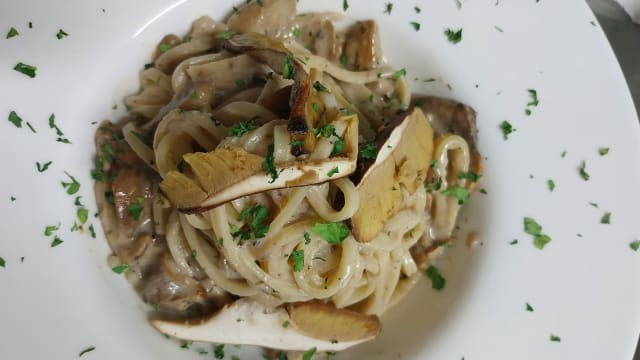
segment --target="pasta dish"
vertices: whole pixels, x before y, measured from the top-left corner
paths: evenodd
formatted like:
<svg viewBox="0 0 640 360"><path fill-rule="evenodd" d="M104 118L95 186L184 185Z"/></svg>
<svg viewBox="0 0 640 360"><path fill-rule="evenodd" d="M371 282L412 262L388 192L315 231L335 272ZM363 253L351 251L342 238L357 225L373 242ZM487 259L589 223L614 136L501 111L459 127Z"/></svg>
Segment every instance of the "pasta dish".
<svg viewBox="0 0 640 360"><path fill-rule="evenodd" d="M411 94L404 69L393 68L383 56L376 23L371 20L351 22L337 13L297 14L295 0L244 1L223 23L204 16L196 20L187 36L166 35L158 44L152 61L140 74L141 91L126 98L128 117L117 123L103 122L96 133L95 188L103 230L114 254L109 260L111 266L120 268L144 301L152 306L152 324L162 332L181 339L258 345L288 351L337 351L373 338L381 331L380 316L407 294L451 237L459 210L477 185L483 162L476 146L475 112L468 106L451 100Z"/></svg>

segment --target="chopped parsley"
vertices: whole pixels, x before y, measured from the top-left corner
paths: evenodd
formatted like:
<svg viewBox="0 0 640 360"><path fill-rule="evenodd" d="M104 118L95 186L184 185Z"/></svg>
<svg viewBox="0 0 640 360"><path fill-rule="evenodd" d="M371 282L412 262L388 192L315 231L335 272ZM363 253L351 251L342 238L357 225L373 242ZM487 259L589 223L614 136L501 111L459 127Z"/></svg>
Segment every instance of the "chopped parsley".
<svg viewBox="0 0 640 360"><path fill-rule="evenodd" d="M375 145L376 144L371 143L367 142L369 143L364 143L360 144L359 154L362 159L366 159L371 160L376 158L377 156L377 149Z"/></svg>
<svg viewBox="0 0 640 360"><path fill-rule="evenodd" d="M37 69L37 67L19 62L19 63L15 65L14 70L19 72L31 78L35 78Z"/></svg>
<svg viewBox="0 0 640 360"><path fill-rule="evenodd" d="M446 284L446 280L441 274L439 270L435 266L431 265L426 269L426 275L431 281L431 285L432 289L437 290L443 290Z"/></svg>
<svg viewBox="0 0 640 360"><path fill-rule="evenodd" d="M553 191L555 188L555 183L552 179L548 179L550 180L547 180L547 185L549 189L549 191Z"/></svg>
<svg viewBox="0 0 640 360"><path fill-rule="evenodd" d="M136 138L141 142L144 144L150 145L147 142L147 141L143 135L133 130L129 132Z"/></svg>
<svg viewBox="0 0 640 360"><path fill-rule="evenodd" d="M293 79L294 77L295 69L293 65L291 56L288 53L285 58L285 61L283 66L282 75L284 79Z"/></svg>
<svg viewBox="0 0 640 360"><path fill-rule="evenodd" d="M414 10L417 14L421 13L421 8L417 6L414 6Z"/></svg>
<svg viewBox="0 0 640 360"><path fill-rule="evenodd" d="M241 121L231 127L229 131L228 136L236 137L240 137L246 133L253 130L257 128L257 126L253 123L252 119L247 121Z"/></svg>
<svg viewBox="0 0 640 360"><path fill-rule="evenodd" d="M440 190L440 189L442 185L442 179L440 178L438 178L438 180L434 182L430 182L426 184L425 185L425 191L428 192L436 191Z"/></svg>
<svg viewBox="0 0 640 360"><path fill-rule="evenodd" d="M339 173L339 169L336 165L336 167L332 168L327 174L328 177L332 177L334 175Z"/></svg>
<svg viewBox="0 0 640 360"><path fill-rule="evenodd" d="M528 303L526 303L526 311L533 312L534 310L534 308Z"/></svg>
<svg viewBox="0 0 640 360"><path fill-rule="evenodd" d="M137 221L138 219L139 221L140 216L144 209L144 197L137 197L129 206L129 212L133 219Z"/></svg>
<svg viewBox="0 0 640 360"><path fill-rule="evenodd" d="M463 204L468 200L470 195L468 190L462 186L456 185L452 187L442 191L442 195L452 196L458 199L458 204L462 205Z"/></svg>
<svg viewBox="0 0 640 360"><path fill-rule="evenodd" d="M169 50L173 47L173 45L166 43L160 43L158 46L158 50L162 53L163 53Z"/></svg>
<svg viewBox="0 0 640 360"><path fill-rule="evenodd" d="M406 75L406 69L403 68L396 71L391 75L392 79L396 80Z"/></svg>
<svg viewBox="0 0 640 360"><path fill-rule="evenodd" d="M534 246L541 250L552 240L548 235L542 234L542 226L537 223L534 219L525 216L524 221L524 229L526 233L534 237Z"/></svg>
<svg viewBox="0 0 640 360"><path fill-rule="evenodd" d="M81 351L78 355L78 357L82 357L83 355L87 353L95 350L96 349L95 346L90 346L92 347L89 347Z"/></svg>
<svg viewBox="0 0 640 360"><path fill-rule="evenodd" d="M80 183L71 175L69 173L65 172L66 175L70 178L71 182L61 182L62 186L66 189L67 194L71 195L75 194L79 191L80 187Z"/></svg>
<svg viewBox="0 0 640 360"><path fill-rule="evenodd" d="M610 149L611 148L605 147L607 148L599 148L598 152L600 156L604 156L608 154Z"/></svg>
<svg viewBox="0 0 640 360"><path fill-rule="evenodd" d="M388 14L392 14L391 13L393 9L393 3L389 3L391 2L385 4L385 8L384 13Z"/></svg>
<svg viewBox="0 0 640 360"><path fill-rule="evenodd" d="M304 141L302 140L294 140L289 143L290 146L302 146L304 145Z"/></svg>
<svg viewBox="0 0 640 360"><path fill-rule="evenodd" d="M55 115L53 112L48 119L49 126L50 128L55 130L57 137L56 141L68 144L72 143L66 138L64 138L64 134L55 122Z"/></svg>
<svg viewBox="0 0 640 360"><path fill-rule="evenodd" d="M299 272L303 270L304 268L304 250L296 250L292 252L290 256L293 262L293 271L295 272Z"/></svg>
<svg viewBox="0 0 640 360"><path fill-rule="evenodd" d="M329 89L321 83L319 81L315 81L313 85L313 87L316 91L321 92L323 92L330 93Z"/></svg>
<svg viewBox="0 0 640 360"><path fill-rule="evenodd" d="M342 54L339 59L340 64L344 67L346 67L348 63L348 62L347 58L345 54Z"/></svg>
<svg viewBox="0 0 640 360"><path fill-rule="evenodd" d="M55 247L63 243L63 240L62 240L56 235L53 240L50 246L53 247Z"/></svg>
<svg viewBox="0 0 640 360"><path fill-rule="evenodd" d="M590 175L586 172L586 162L584 161L582 161L579 171L580 176L584 181L588 181L590 179Z"/></svg>
<svg viewBox="0 0 640 360"><path fill-rule="evenodd" d="M315 102L313 102L312 106L313 110L315 113L319 113L321 109L319 104Z"/></svg>
<svg viewBox="0 0 640 360"><path fill-rule="evenodd" d="M303 236L305 240L305 245L308 245L311 241L310 234L307 232L305 232Z"/></svg>
<svg viewBox="0 0 640 360"><path fill-rule="evenodd" d="M190 341L185 341L182 343L180 347L184 349L188 349L192 346L193 342L194 341L188 340Z"/></svg>
<svg viewBox="0 0 640 360"><path fill-rule="evenodd" d="M629 245L629 246L632 250L637 252L640 248L640 241L636 240L633 240Z"/></svg>
<svg viewBox="0 0 640 360"><path fill-rule="evenodd" d="M510 243L509 241L509 245L514 245L518 244L518 240L516 239L512 240Z"/></svg>
<svg viewBox="0 0 640 360"><path fill-rule="evenodd" d="M347 12L346 11L348 10L349 6L348 0L343 0L343 11Z"/></svg>
<svg viewBox="0 0 640 360"><path fill-rule="evenodd" d="M494 27L497 31L502 33L503 32L505 31L501 28L497 26L494 26Z"/></svg>
<svg viewBox="0 0 640 360"><path fill-rule="evenodd" d="M81 225L85 224L87 222L89 213L88 209L83 207L79 207L76 212L77 218Z"/></svg>
<svg viewBox="0 0 640 360"><path fill-rule="evenodd" d="M331 155L337 155L343 153L345 146L345 141L344 137L338 137L338 139L334 142L332 151Z"/></svg>
<svg viewBox="0 0 640 360"><path fill-rule="evenodd" d="M112 271L116 273L117 274L121 274L125 273L129 270L129 266L126 264L121 264L112 268Z"/></svg>
<svg viewBox="0 0 640 360"><path fill-rule="evenodd" d="M274 162L274 144L270 144L268 147L267 157L266 155L265 160L262 166L266 173L271 176L271 180L270 183L273 183L277 179L279 175L275 165Z"/></svg>
<svg viewBox="0 0 640 360"><path fill-rule="evenodd" d="M605 213L602 217L600 221L601 224L610 224L611 222L611 212L605 212Z"/></svg>
<svg viewBox="0 0 640 360"><path fill-rule="evenodd" d="M63 30L64 29L59 29L58 33L56 35L57 39L59 39L59 40L64 38L65 37L70 35Z"/></svg>
<svg viewBox="0 0 640 360"><path fill-rule="evenodd" d="M473 182L478 182L482 175L474 172L468 171L470 172L462 172L458 175L458 179L467 179ZM434 170L436 165L437 167L437 160L432 160L431 167Z"/></svg>
<svg viewBox="0 0 640 360"><path fill-rule="evenodd" d="M50 236L54 234L60 227L60 224L56 225L52 225L48 226L45 227L44 235L46 236Z"/></svg>
<svg viewBox="0 0 640 360"><path fill-rule="evenodd" d="M88 229L89 229L90 236L95 239L96 238L96 234L93 224L91 224Z"/></svg>
<svg viewBox="0 0 640 360"><path fill-rule="evenodd" d="M286 320L282 323L282 327L284 328L288 328L289 324L290 324L288 320Z"/></svg>
<svg viewBox="0 0 640 360"><path fill-rule="evenodd" d="M327 223L317 223L312 226L311 231L322 238L330 244L338 244L340 243L349 236L349 230L347 226L342 222L331 222Z"/></svg>
<svg viewBox="0 0 640 360"><path fill-rule="evenodd" d="M295 37L299 37L301 35L301 31L299 27L297 27L292 31L292 35Z"/></svg>
<svg viewBox="0 0 640 360"><path fill-rule="evenodd" d="M561 338L559 336L552 334L550 336L550 341L553 342L561 342Z"/></svg>
<svg viewBox="0 0 640 360"><path fill-rule="evenodd" d="M462 39L462 33L463 29L461 28L457 30L453 30L449 28L444 31L445 36L447 37L448 41L454 44L455 44L459 43Z"/></svg>
<svg viewBox="0 0 640 360"><path fill-rule="evenodd" d="M326 124L314 129L314 135L317 137L323 137L328 138L336 134L335 130L335 126L331 124Z"/></svg>
<svg viewBox="0 0 640 360"><path fill-rule="evenodd" d="M527 90L529 94L531 99L529 103L527 103L527 106L537 106L539 105L539 101L537 93L538 92L534 89L529 89Z"/></svg>
<svg viewBox="0 0 640 360"><path fill-rule="evenodd" d="M253 232L254 238L264 238L269 229L269 224L265 222L269 216L269 211L265 206L258 204L254 204L243 209L237 217L237 221L248 222L249 227ZM240 236L242 240L248 240L250 237L250 231L244 227L243 228L234 232L234 237Z"/></svg>
<svg viewBox="0 0 640 360"><path fill-rule="evenodd" d="M434 170L437 168L438 164L438 160L434 159L432 159L430 163L430 168Z"/></svg>
<svg viewBox="0 0 640 360"><path fill-rule="evenodd" d="M242 89L242 88L246 87L246 81L242 79L239 79L235 81L235 84L238 89Z"/></svg>
<svg viewBox="0 0 640 360"><path fill-rule="evenodd" d="M219 33L214 36L219 39L229 40L230 39L237 34L233 31L224 31Z"/></svg>
<svg viewBox="0 0 640 360"><path fill-rule="evenodd" d="M19 32L13 27L11 27L6 36L6 39L8 39L19 35Z"/></svg>
<svg viewBox="0 0 640 360"><path fill-rule="evenodd" d="M22 126L22 119L15 111L11 111L8 117L8 121L15 125L17 128L21 128Z"/></svg>
<svg viewBox="0 0 640 360"><path fill-rule="evenodd" d="M318 348L314 347L310 349L303 353L302 358L302 360L311 360L314 354L316 353L317 349Z"/></svg>
<svg viewBox="0 0 640 360"><path fill-rule="evenodd" d="M411 26L413 27L415 31L419 31L421 27L420 23L416 22L410 22Z"/></svg>
<svg viewBox="0 0 640 360"><path fill-rule="evenodd" d="M39 163L41 162L36 162L37 171L42 173L43 172L47 170L52 163L52 161L50 161L43 164Z"/></svg>
<svg viewBox="0 0 640 360"><path fill-rule="evenodd" d="M509 135L515 131L517 130L507 121L505 119L499 126L503 134L504 141L505 140L507 140Z"/></svg>
<svg viewBox="0 0 640 360"><path fill-rule="evenodd" d="M26 124L29 129L34 133L38 133L37 132L34 127L30 124L31 123L27 121Z"/></svg>
<svg viewBox="0 0 640 360"><path fill-rule="evenodd" d="M217 344L219 345L214 345L213 350L214 348L214 357L217 359L224 359L225 356L224 347L226 345L222 344Z"/></svg>

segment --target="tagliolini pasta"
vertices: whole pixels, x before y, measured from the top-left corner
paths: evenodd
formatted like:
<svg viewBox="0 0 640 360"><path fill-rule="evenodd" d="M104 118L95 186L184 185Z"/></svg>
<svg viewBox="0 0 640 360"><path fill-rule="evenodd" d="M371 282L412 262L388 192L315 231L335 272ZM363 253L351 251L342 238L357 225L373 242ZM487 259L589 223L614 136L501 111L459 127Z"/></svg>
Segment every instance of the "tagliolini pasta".
<svg viewBox="0 0 640 360"><path fill-rule="evenodd" d="M126 264L128 278L144 299L166 318L183 318L212 313L242 297L272 309L294 303L321 301L337 308L378 316L399 301L415 283L441 245L450 240L460 208L476 185L483 165L475 144L475 113L469 107L450 100L412 96L403 70L390 67L382 55L376 22L370 20L348 24L338 13L296 14L295 0L251 1L237 9L224 24L203 16L195 21L187 37L165 36L157 47L154 61L140 73L141 92L126 98L129 116L118 124L102 123L96 134L96 193L103 227L114 254L112 265Z"/></svg>

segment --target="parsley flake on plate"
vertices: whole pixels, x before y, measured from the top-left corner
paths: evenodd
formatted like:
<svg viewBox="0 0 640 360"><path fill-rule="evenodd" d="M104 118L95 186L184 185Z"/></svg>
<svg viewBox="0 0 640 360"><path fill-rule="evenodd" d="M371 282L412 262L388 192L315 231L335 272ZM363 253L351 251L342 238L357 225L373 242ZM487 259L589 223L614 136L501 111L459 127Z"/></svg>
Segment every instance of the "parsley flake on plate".
<svg viewBox="0 0 640 360"><path fill-rule="evenodd" d="M56 34L56 38L59 40L64 38L65 37L69 36L69 34L64 31L65 30L59 29L58 33Z"/></svg>
<svg viewBox="0 0 640 360"><path fill-rule="evenodd" d="M213 345L214 353L214 357L217 359L224 359L225 355L224 348L225 345L223 344Z"/></svg>
<svg viewBox="0 0 640 360"><path fill-rule="evenodd" d="M470 195L468 190L462 186L456 185L454 186L442 191L442 194L455 197L458 201L458 204L462 205L463 204L468 200Z"/></svg>
<svg viewBox="0 0 640 360"><path fill-rule="evenodd" d="M81 351L78 355L78 357L81 357L87 353L88 353L95 350L97 348L94 346L90 346Z"/></svg>
<svg viewBox="0 0 640 360"><path fill-rule="evenodd" d="M525 216L524 221L524 229L526 233L534 237L534 246L541 250L553 239L547 235L542 233L542 226L533 219Z"/></svg>
<svg viewBox="0 0 640 360"><path fill-rule="evenodd" d="M330 244L338 244L340 243L349 236L349 230L347 226L342 222L331 222L327 223L317 223L312 226L311 231L326 241Z"/></svg>
<svg viewBox="0 0 640 360"><path fill-rule="evenodd" d="M4 268L6 266L6 262L4 258L0 257L0 267Z"/></svg>
<svg viewBox="0 0 640 360"><path fill-rule="evenodd" d="M528 303L526 303L526 311L533 312L534 310L534 308Z"/></svg>
<svg viewBox="0 0 640 360"><path fill-rule="evenodd" d="M63 243L63 240L62 240L56 235L53 240L50 246L53 247L55 247Z"/></svg>
<svg viewBox="0 0 640 360"><path fill-rule="evenodd" d="M391 75L392 79L396 80L403 76L406 76L406 69L403 68L396 71Z"/></svg>
<svg viewBox="0 0 640 360"><path fill-rule="evenodd" d="M284 79L293 79L294 77L295 69L293 65L291 56L288 53L285 58L285 61L283 67L282 75Z"/></svg>
<svg viewBox="0 0 640 360"><path fill-rule="evenodd" d="M219 33L214 36L219 39L229 40L230 39L237 34L233 31L224 31Z"/></svg>
<svg viewBox="0 0 640 360"><path fill-rule="evenodd" d="M417 22L410 22L410 25L413 27L415 31L419 31L421 27L421 24Z"/></svg>
<svg viewBox="0 0 640 360"><path fill-rule="evenodd" d="M339 173L339 169L337 166L335 167L328 172L327 175L328 177L332 177L334 175Z"/></svg>
<svg viewBox="0 0 640 360"><path fill-rule="evenodd" d="M553 342L561 342L561 338L559 336L552 334L550 336L550 341Z"/></svg>
<svg viewBox="0 0 640 360"><path fill-rule="evenodd" d="M611 212L605 212L602 217L600 221L601 224L610 224L611 222Z"/></svg>
<svg viewBox="0 0 640 360"><path fill-rule="evenodd" d="M504 141L505 140L507 140L509 135L515 131L517 130L506 120L504 120L499 126L502 132Z"/></svg>
<svg viewBox="0 0 640 360"><path fill-rule="evenodd" d="M52 163L52 161L48 161L47 163L41 164L40 162L36 162L37 171L42 173L43 172L47 170Z"/></svg>
<svg viewBox="0 0 640 360"><path fill-rule="evenodd" d="M133 219L137 221L138 220L139 220L141 214L144 209L143 205L145 199L142 197L137 197L129 206L129 212Z"/></svg>
<svg viewBox="0 0 640 360"><path fill-rule="evenodd" d="M437 267L431 265L426 269L426 273L427 277L431 280L431 285L432 289L439 290L445 289L444 288L446 284L446 280L441 274Z"/></svg>
<svg viewBox="0 0 640 360"><path fill-rule="evenodd" d="M553 191L555 188L555 184L554 180L550 179L548 181L547 179L547 184L549 191Z"/></svg>
<svg viewBox="0 0 640 360"><path fill-rule="evenodd" d="M15 65L14 70L19 72L31 78L35 78L36 76L37 67L19 62L19 63Z"/></svg>
<svg viewBox="0 0 640 360"><path fill-rule="evenodd" d="M444 31L444 33L450 43L454 44L458 44L462 39L462 35L463 29L461 28L457 30L454 30L449 28Z"/></svg>
<svg viewBox="0 0 640 360"><path fill-rule="evenodd" d="M317 349L318 348L314 347L310 349L303 353L302 358L302 360L311 360L314 354L316 353Z"/></svg>
<svg viewBox="0 0 640 360"><path fill-rule="evenodd" d="M62 186L66 189L67 194L72 195L76 194L79 191L80 187L80 183L71 175L65 171L65 174L70 178L71 182L61 182Z"/></svg>
<svg viewBox="0 0 640 360"><path fill-rule="evenodd" d="M6 36L6 39L10 39L11 38L19 35L19 32L13 27L11 27Z"/></svg>
<svg viewBox="0 0 640 360"><path fill-rule="evenodd" d="M346 11L348 10L349 6L348 0L343 0L343 11L347 12Z"/></svg>
<svg viewBox="0 0 640 360"><path fill-rule="evenodd" d="M388 14L392 14L391 13L393 9L393 3L389 3L391 2L385 4L385 8L384 13Z"/></svg>
<svg viewBox="0 0 640 360"><path fill-rule="evenodd" d="M640 241L637 240L633 240L629 245L630 249L637 252L640 248Z"/></svg>
<svg viewBox="0 0 640 360"><path fill-rule="evenodd" d="M586 172L586 162L584 161L582 161L581 165L579 168L579 172L580 176L584 181L588 181L590 179L590 175Z"/></svg>
<svg viewBox="0 0 640 360"><path fill-rule="evenodd" d="M307 232L305 232L303 236L305 240L305 245L308 245L311 241L310 234Z"/></svg>
<svg viewBox="0 0 640 360"><path fill-rule="evenodd" d="M459 173L458 178L459 179L467 179L473 182L478 182L482 175L474 172L468 171L470 172L463 172ZM431 167L433 170L437 166L437 160L432 160ZM434 165L433 161L436 161Z"/></svg>
<svg viewBox="0 0 640 360"><path fill-rule="evenodd" d="M125 273L129 270L129 266L126 264L119 264L121 265L114 266L111 270L117 274L121 274Z"/></svg>
<svg viewBox="0 0 640 360"><path fill-rule="evenodd" d="M18 128L21 128L23 120L22 119L15 111L11 111L9 114L8 119L8 121Z"/></svg>
<svg viewBox="0 0 640 360"><path fill-rule="evenodd" d="M321 92L323 92L330 93L329 89L321 83L319 81L315 81L313 85L313 87L316 91Z"/></svg>
<svg viewBox="0 0 640 360"><path fill-rule="evenodd" d="M605 147L601 147L603 148L599 148L598 152L600 156L604 156L608 154L610 149L611 148Z"/></svg>

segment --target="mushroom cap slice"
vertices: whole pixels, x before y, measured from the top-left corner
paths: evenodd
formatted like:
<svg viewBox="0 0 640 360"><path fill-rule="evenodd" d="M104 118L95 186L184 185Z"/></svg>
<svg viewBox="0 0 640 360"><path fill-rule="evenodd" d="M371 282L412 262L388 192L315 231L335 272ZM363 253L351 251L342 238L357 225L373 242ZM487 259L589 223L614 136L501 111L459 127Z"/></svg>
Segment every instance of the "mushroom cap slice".
<svg viewBox="0 0 640 360"><path fill-rule="evenodd" d="M381 133L384 142L378 142L377 147L379 151L375 160L371 163L363 174L357 186L360 196L360 207L351 219L352 231L357 240L361 242L369 242L383 229L387 219L400 210L402 199L401 186L405 188L411 193L415 192L418 186L421 186L426 177L433 154L433 130L428 120L420 108L414 108L408 112L401 114L387 129Z"/></svg>
<svg viewBox="0 0 640 360"><path fill-rule="evenodd" d="M152 320L151 324L158 330L163 333L179 339L217 343L254 345L285 350L293 350L304 351L314 347L319 351L339 351L369 340L379 333L379 320L377 330L368 332L366 337L355 340L333 342L329 340L319 339L303 334L293 326L282 326L292 319L284 308L268 309L257 302L249 299L240 299L226 306L210 317L179 321ZM368 316L357 314L364 317L369 318Z"/></svg>
<svg viewBox="0 0 640 360"><path fill-rule="evenodd" d="M161 192L181 211L190 213L200 212L238 198L260 192L282 188L318 184L348 176L355 171L356 166L358 127L357 116L351 115L339 118L345 125L344 137L345 145L343 154L327 158L315 159L311 157L274 164L278 175L275 179L264 170L265 157L251 153L237 146L228 145L206 153L190 153L183 156L184 164L182 172L174 170L168 172L160 185Z"/></svg>

